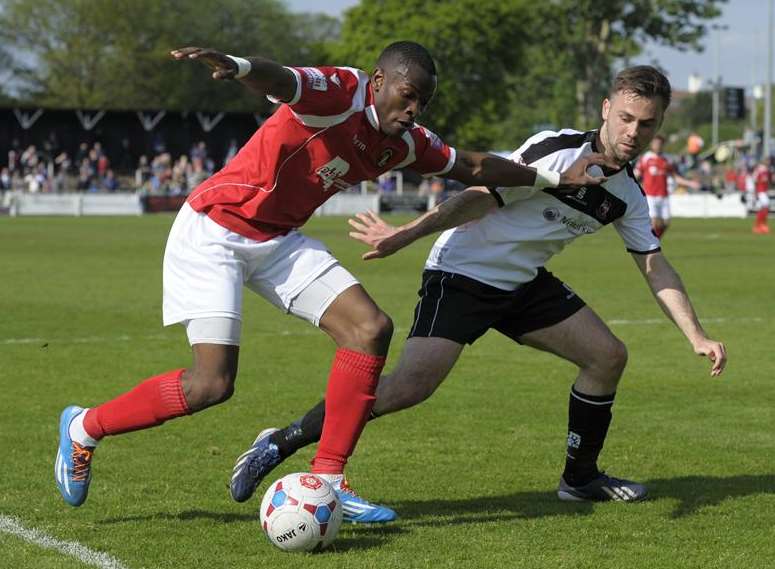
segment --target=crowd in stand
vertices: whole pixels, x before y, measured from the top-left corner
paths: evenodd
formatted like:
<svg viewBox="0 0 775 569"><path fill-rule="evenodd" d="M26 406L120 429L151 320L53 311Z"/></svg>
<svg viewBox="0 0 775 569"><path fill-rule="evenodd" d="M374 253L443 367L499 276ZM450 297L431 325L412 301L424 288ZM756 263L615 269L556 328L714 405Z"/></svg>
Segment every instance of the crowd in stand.
<svg viewBox="0 0 775 569"><path fill-rule="evenodd" d="M53 134L41 144L32 144L22 148L15 140L8 152L5 163L0 162L0 191L15 190L35 193L139 191L155 195L185 195L215 171L216 163L208 153L205 141L196 142L187 153L175 157L165 149L163 143L154 144L154 151L150 156L141 154L134 165L131 159L132 154L126 146L128 142L124 140L124 152L115 168L99 141L91 143L82 142L74 156L65 151L60 151ZM226 153L224 163L231 159L238 150L236 141L232 141Z"/></svg>
<svg viewBox="0 0 775 569"><path fill-rule="evenodd" d="M236 154L238 147L236 141L231 141L222 159L217 165L204 141L195 142L187 152L174 157L161 140L154 141L151 153L135 159L126 139L122 142L123 150L116 159L120 163L113 165L99 140L92 143L82 142L73 156L60 148L53 133L41 143L28 145L24 149L15 140L4 163L0 162L0 191L15 190L37 193L138 191L152 195L186 195ZM756 161L742 152L735 163L728 162L722 169L705 160L693 162L690 156L678 157L675 161L676 172L698 181L703 191L723 192L744 191L750 186ZM441 199L463 188L444 180L434 178L422 181L417 180L420 195L433 195ZM395 180L389 173L380 177L377 186L380 192L388 194L396 191Z"/></svg>

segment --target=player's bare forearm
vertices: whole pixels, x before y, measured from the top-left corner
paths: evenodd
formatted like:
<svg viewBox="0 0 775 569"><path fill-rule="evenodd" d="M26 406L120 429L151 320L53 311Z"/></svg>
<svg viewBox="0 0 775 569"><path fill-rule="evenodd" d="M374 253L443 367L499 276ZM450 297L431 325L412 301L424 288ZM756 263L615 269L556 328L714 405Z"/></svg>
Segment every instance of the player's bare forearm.
<svg viewBox="0 0 775 569"><path fill-rule="evenodd" d="M709 358L711 365L710 375L715 377L723 373L727 362L726 348L724 344L708 337L701 325L679 276L673 268L660 252L647 255L633 255L640 269L646 278L661 308L683 333L689 341L695 354Z"/></svg>
<svg viewBox="0 0 775 569"><path fill-rule="evenodd" d="M488 153L458 150L455 164L447 176L471 186L492 186L517 187L521 186L532 187L536 181L536 170Z"/></svg>
<svg viewBox="0 0 775 569"><path fill-rule="evenodd" d="M410 237L412 241L431 234L455 227L480 218L498 206L497 202L486 187L477 186L468 188L443 202L417 218L399 227L398 230Z"/></svg>
<svg viewBox="0 0 775 569"><path fill-rule="evenodd" d="M632 255L647 281L660 307L684 334L692 345L707 337L701 325L680 277L664 256L660 252L647 255Z"/></svg>
<svg viewBox="0 0 775 569"><path fill-rule="evenodd" d="M482 187L474 187L465 190L410 222L399 227L395 227L388 224L373 212L360 213L348 221L353 230L348 234L353 238L370 246L371 250L363 255L364 260L387 257L426 235L454 227L481 217L496 206L496 202L487 189Z"/></svg>
<svg viewBox="0 0 775 569"><path fill-rule="evenodd" d="M290 101L294 96L297 88L296 79L292 71L274 61L260 57L255 56L246 58L251 63L251 71L245 76L238 80L256 94L262 96L268 95L280 101Z"/></svg>
<svg viewBox="0 0 775 569"><path fill-rule="evenodd" d="M527 187L562 187L573 188L590 185L599 185L607 179L603 176L594 176L587 173L587 169L593 165L605 165L612 168L617 166L603 155L594 153L581 156L563 172L554 172L540 168L527 166L487 153L457 150L455 165L445 176L472 186Z"/></svg>
<svg viewBox="0 0 775 569"><path fill-rule="evenodd" d="M184 47L171 51L171 55L178 60L195 60L201 62L210 68L212 78L218 80L237 79L259 96L269 95L281 101L290 101L296 93L296 79L293 72L276 62L262 57L238 58L234 58L211 48L189 47ZM237 77L240 73L240 66L244 66L247 61L251 69L241 77Z"/></svg>

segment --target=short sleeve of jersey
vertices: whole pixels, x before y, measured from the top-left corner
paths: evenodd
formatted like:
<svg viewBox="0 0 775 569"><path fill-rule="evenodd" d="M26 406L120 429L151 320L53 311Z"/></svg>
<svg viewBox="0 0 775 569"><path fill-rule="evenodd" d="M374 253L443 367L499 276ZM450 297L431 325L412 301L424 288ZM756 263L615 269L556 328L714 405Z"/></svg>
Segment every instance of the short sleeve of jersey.
<svg viewBox="0 0 775 569"><path fill-rule="evenodd" d="M350 109L355 94L359 85L358 70L339 67L285 67L293 73L296 80L296 90L292 99L286 102L295 113L302 115L329 116L341 114ZM272 97L268 97L270 101L277 103L283 102Z"/></svg>
<svg viewBox="0 0 775 569"><path fill-rule="evenodd" d="M639 194L639 199L629 204L626 214L612 223L625 244L628 252L638 254L654 253L660 250L660 241L652 229L646 197Z"/></svg>
<svg viewBox="0 0 775 569"><path fill-rule="evenodd" d="M415 160L406 166L425 176L443 175L449 172L454 165L456 158L455 149L449 146L437 135L425 127L411 129L410 134L414 144Z"/></svg>
<svg viewBox="0 0 775 569"><path fill-rule="evenodd" d="M536 167L541 167L548 170L562 173L570 165L567 154L562 152L554 152L530 163L527 163L522 156L523 152L545 137L547 133L540 133L528 139L528 140L518 149L508 156L508 159L514 162L525 166ZM526 186L524 187L505 187L491 188L490 190L494 195L501 207L517 201L520 201L532 196L539 189L533 186Z"/></svg>

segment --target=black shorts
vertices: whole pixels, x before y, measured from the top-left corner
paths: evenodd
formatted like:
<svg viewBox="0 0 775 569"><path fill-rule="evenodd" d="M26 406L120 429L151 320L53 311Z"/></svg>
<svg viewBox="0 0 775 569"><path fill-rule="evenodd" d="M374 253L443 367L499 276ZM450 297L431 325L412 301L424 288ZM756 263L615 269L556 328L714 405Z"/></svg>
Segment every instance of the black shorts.
<svg viewBox="0 0 775 569"><path fill-rule="evenodd" d="M539 268L536 278L512 291L505 291L459 274L434 270L424 270L422 286L418 292L420 299L415 309L414 320L408 337L441 337L463 344L471 344L491 328L516 341L524 334L556 324L566 319L585 306L585 302L569 287L544 268Z"/></svg>

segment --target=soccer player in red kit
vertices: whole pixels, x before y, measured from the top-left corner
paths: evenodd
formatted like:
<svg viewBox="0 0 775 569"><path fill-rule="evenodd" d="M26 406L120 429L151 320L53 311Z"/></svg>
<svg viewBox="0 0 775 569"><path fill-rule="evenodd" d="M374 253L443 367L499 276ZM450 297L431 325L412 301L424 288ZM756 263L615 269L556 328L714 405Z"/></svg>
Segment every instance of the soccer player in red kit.
<svg viewBox="0 0 775 569"><path fill-rule="evenodd" d="M60 440L55 467L57 485L66 502L79 507L87 497L94 448L103 437L152 427L225 401L232 395L237 371L241 326L243 285L283 310L324 330L337 344L326 392L326 418L312 470L331 482L342 500L347 519L380 522L395 519L394 511L359 498L348 486L342 472L369 415L392 334L392 323L355 279L320 243L297 230L333 194L392 169L408 166L423 174L451 177L470 185L557 187L595 185L605 179L586 174L589 165L609 163L601 154L578 159L563 174L518 165L489 154L454 149L416 122L436 90L436 68L430 55L419 43L397 42L384 49L372 74L348 67L291 68L257 56L245 59L190 46L171 52L174 59L203 61L216 79L238 79L255 93L282 104L225 167L194 189L174 221L166 246L163 271L163 324L183 323L193 352L193 365L151 377L115 399L89 409L67 406L60 418ZM231 479L231 495L237 501L247 500L255 490L254 464L264 448L255 443L238 460Z"/></svg>
<svg viewBox="0 0 775 569"><path fill-rule="evenodd" d="M699 189L699 183L682 177L677 174L675 167L672 163L663 153L664 136L658 135L653 138L650 146L650 150L643 154L636 166L636 173L642 184L647 199L653 230L660 239L669 226L671 217L668 186L668 178L673 177L676 182L694 189Z"/></svg>
<svg viewBox="0 0 775 569"><path fill-rule="evenodd" d="M767 220L769 211L769 197L768 193L770 185L771 175L767 160L762 160L756 167L753 172L755 196L754 208L757 210L755 221L752 231L758 234L770 234Z"/></svg>

